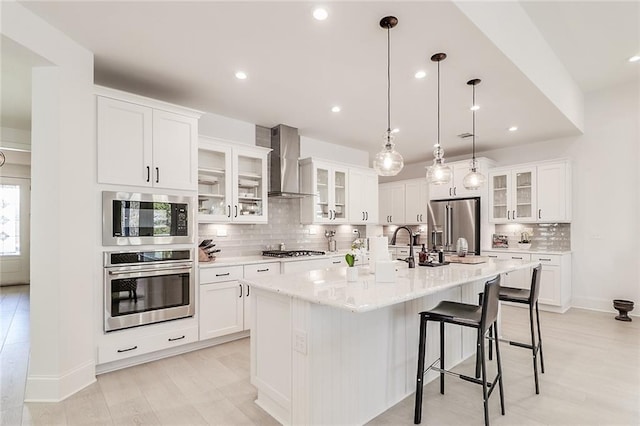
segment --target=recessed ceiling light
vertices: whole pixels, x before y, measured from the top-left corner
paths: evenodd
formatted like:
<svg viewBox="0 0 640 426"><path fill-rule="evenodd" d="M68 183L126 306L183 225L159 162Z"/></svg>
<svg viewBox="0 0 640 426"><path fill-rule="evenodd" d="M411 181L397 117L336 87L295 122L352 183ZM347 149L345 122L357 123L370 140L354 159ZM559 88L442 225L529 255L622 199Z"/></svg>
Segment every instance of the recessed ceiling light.
<svg viewBox="0 0 640 426"><path fill-rule="evenodd" d="M395 133L397 133L401 130L399 128L395 128L390 132Z"/></svg>
<svg viewBox="0 0 640 426"><path fill-rule="evenodd" d="M640 61L640 56L636 55L633 56L628 59L629 62L636 62Z"/></svg>
<svg viewBox="0 0 640 426"><path fill-rule="evenodd" d="M331 109L332 112L336 113L341 111L341 107L339 106L333 106Z"/></svg>
<svg viewBox="0 0 640 426"><path fill-rule="evenodd" d="M480 106L478 105L474 105L470 107L470 110L475 111L480 109Z"/></svg>
<svg viewBox="0 0 640 426"><path fill-rule="evenodd" d="M326 9L322 8L316 8L313 12L313 17L317 20L322 21L327 19L328 15L328 13Z"/></svg>
<svg viewBox="0 0 640 426"><path fill-rule="evenodd" d="M237 71L235 74L235 77L238 79L242 80L247 79L247 74L245 72L241 71Z"/></svg>
<svg viewBox="0 0 640 426"><path fill-rule="evenodd" d="M426 72L422 70L418 71L414 75L416 79L421 79L426 77Z"/></svg>
<svg viewBox="0 0 640 426"><path fill-rule="evenodd" d="M516 126L511 126L508 130L512 132L519 130L518 129L518 127Z"/></svg>

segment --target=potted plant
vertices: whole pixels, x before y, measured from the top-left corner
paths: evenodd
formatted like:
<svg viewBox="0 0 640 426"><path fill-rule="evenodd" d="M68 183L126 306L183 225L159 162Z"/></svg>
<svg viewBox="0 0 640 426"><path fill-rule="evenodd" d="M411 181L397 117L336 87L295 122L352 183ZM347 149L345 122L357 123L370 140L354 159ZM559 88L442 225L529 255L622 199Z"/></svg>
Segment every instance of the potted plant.
<svg viewBox="0 0 640 426"><path fill-rule="evenodd" d="M345 260L348 266L346 273L347 279L347 281L352 282L357 281L358 277L358 269L354 267L356 258L356 255L353 253L347 253L345 256Z"/></svg>
<svg viewBox="0 0 640 426"><path fill-rule="evenodd" d="M518 241L518 248L523 249L528 249L532 246L531 241L529 234L526 232L522 232L524 233L521 233L520 241Z"/></svg>

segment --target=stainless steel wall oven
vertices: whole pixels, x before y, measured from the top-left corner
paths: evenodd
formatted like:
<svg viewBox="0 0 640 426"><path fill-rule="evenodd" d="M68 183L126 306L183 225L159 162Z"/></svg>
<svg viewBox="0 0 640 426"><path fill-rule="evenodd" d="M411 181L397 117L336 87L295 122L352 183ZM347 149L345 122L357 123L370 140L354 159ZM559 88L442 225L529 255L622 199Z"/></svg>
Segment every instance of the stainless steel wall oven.
<svg viewBox="0 0 640 426"><path fill-rule="evenodd" d="M103 191L103 246L119 245L168 244L189 244L194 242L193 229L193 199L189 197L121 192Z"/></svg>
<svg viewBox="0 0 640 426"><path fill-rule="evenodd" d="M104 328L105 332L193 316L195 312L195 269L192 249L119 252L104 253Z"/></svg>

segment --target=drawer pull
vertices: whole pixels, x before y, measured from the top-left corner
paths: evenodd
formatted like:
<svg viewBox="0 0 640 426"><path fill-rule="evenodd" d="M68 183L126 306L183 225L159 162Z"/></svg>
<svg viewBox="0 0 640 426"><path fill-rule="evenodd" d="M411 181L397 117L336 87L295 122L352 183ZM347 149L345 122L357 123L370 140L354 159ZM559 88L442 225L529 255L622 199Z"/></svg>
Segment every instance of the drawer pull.
<svg viewBox="0 0 640 426"><path fill-rule="evenodd" d="M269 271L269 268L265 268L267 269L259 269L255 272L265 272Z"/></svg>
<svg viewBox="0 0 640 426"><path fill-rule="evenodd" d="M339 264L343 263L339 260L340 261L334 261L331 263L335 264Z"/></svg>
<svg viewBox="0 0 640 426"><path fill-rule="evenodd" d="M221 274L216 274L216 277L228 276L231 274L229 273L225 273Z"/></svg>
<svg viewBox="0 0 640 426"><path fill-rule="evenodd" d="M118 353L122 353L134 350L138 348L137 344L136 346L131 347L126 349L118 349L117 351Z"/></svg>
<svg viewBox="0 0 640 426"><path fill-rule="evenodd" d="M540 258L537 260L544 261L551 261L551 259L549 258Z"/></svg>
<svg viewBox="0 0 640 426"><path fill-rule="evenodd" d="M168 338L168 341L171 342L183 339L187 336L183 335L180 337L172 338Z"/></svg>
<svg viewBox="0 0 640 426"><path fill-rule="evenodd" d="M488 257L493 258L498 258L498 256L496 255L488 255Z"/></svg>
<svg viewBox="0 0 640 426"><path fill-rule="evenodd" d="M524 259L522 257L518 257L512 256L512 259L516 260L520 260Z"/></svg>

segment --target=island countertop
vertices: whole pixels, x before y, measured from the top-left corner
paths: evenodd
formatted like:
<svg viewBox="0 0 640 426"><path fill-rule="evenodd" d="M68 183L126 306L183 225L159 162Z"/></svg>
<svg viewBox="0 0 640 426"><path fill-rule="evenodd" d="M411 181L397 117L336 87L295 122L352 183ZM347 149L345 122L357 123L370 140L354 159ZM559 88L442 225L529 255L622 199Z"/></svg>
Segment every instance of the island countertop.
<svg viewBox="0 0 640 426"><path fill-rule="evenodd" d="M460 285L474 281L490 279L496 275L536 266L538 262L514 260L500 260L492 259L487 262L479 264L453 264L437 267L427 267L417 266L412 270L403 262L397 263L396 281L392 283L377 283L374 276L366 266L359 267L359 276L356 282L347 282L346 277L347 267L307 271L307 272L265 277L240 279L240 281L256 288L281 294L318 304L325 305L354 312L366 312L429 295Z"/></svg>

